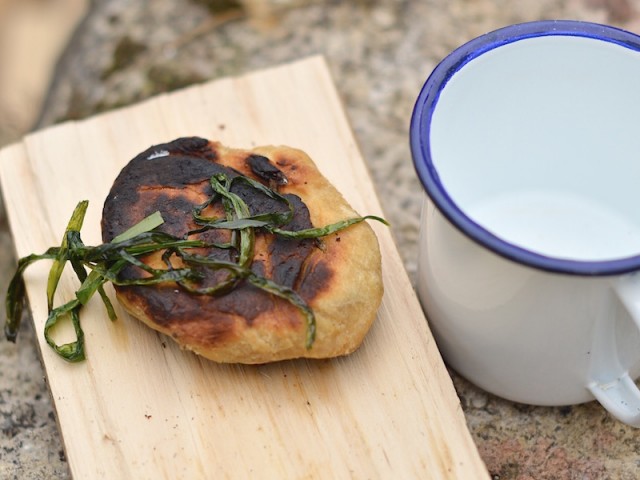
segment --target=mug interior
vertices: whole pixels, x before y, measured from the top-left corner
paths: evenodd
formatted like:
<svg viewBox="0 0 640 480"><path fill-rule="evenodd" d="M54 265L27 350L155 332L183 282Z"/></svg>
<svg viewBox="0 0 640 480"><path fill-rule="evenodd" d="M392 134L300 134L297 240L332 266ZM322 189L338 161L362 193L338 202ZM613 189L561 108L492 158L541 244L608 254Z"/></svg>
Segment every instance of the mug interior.
<svg viewBox="0 0 640 480"><path fill-rule="evenodd" d="M542 263L554 270L580 269L578 263L593 262L587 270L605 272L621 268L620 259L627 270L640 266L640 154L640 53L633 42L622 42L606 33L635 40L635 36L618 30L574 22L561 23L566 29L539 22L537 34L522 35L523 28L502 32L503 41L496 41L495 36L481 39L457 52L439 66L425 86L412 120L412 148L417 169L428 193L449 218L462 230L502 253L524 262Z"/></svg>

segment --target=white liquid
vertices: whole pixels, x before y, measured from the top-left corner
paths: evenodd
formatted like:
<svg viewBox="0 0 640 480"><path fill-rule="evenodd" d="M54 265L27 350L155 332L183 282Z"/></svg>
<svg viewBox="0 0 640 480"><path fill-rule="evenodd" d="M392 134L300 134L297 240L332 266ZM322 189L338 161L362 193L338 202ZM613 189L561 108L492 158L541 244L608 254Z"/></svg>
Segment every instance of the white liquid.
<svg viewBox="0 0 640 480"><path fill-rule="evenodd" d="M520 192L501 196L479 204L467 209L467 213L474 221L505 241L546 256L567 259L588 261L609 260L627 257L640 254L640 224L616 211L590 199L564 193L544 192Z"/></svg>

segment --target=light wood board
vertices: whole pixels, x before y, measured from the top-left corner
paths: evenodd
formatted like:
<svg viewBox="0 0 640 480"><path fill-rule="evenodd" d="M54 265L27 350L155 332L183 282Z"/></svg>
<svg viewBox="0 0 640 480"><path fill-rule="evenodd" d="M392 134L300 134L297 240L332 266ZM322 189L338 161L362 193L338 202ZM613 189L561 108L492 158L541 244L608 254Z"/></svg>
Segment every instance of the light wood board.
<svg viewBox="0 0 640 480"><path fill-rule="evenodd" d="M46 315L45 285L49 264L36 264L27 271L28 292L38 340L72 475L77 479L214 479L233 478L321 479L382 478L460 479L489 478L468 430L458 400L387 226L372 222L382 250L385 293L377 320L361 348L349 357L319 361L289 361L260 366L219 365L180 350L174 343L127 316L118 306L119 320L110 323L98 298L89 303L82 318L86 337L88 361L69 365L54 354L41 336ZM19 257L59 244L69 216L79 199L91 201L82 235L86 244L100 244L99 224L102 204L117 173L128 160L151 145L189 134L219 140L232 147L250 147L263 144L285 144L305 149L359 213L384 215L323 58L314 57L238 77L216 80L83 121L62 124L27 136L23 141L0 151L0 179ZM71 275L64 277L57 301L70 300L77 285Z"/></svg>

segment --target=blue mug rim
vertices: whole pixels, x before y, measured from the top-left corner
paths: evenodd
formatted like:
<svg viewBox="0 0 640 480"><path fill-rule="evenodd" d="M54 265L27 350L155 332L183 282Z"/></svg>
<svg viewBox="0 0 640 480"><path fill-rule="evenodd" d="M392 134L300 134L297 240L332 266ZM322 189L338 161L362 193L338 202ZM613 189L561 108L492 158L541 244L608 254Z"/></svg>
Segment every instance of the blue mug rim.
<svg viewBox="0 0 640 480"><path fill-rule="evenodd" d="M453 75L469 62L487 52L504 45L529 38L548 36L577 36L609 42L640 52L640 36L612 26L575 20L542 20L507 26L477 37L456 49L440 62L426 80L415 103L410 123L410 146L414 167L425 191L438 209L452 224L466 236L501 256L521 264L547 271L566 274L595 276L616 275L640 270L640 254L617 259L593 261L575 260L546 256L505 241L472 220L457 206L442 183L431 157L428 138L432 116L442 90Z"/></svg>

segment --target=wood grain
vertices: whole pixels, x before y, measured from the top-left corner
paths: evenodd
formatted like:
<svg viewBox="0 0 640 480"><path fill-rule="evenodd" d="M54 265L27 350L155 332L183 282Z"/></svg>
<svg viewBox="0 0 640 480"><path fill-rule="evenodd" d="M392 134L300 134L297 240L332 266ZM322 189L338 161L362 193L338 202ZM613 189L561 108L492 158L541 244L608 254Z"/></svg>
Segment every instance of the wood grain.
<svg viewBox="0 0 640 480"><path fill-rule="evenodd" d="M321 361L289 361L260 366L218 365L181 350L118 308L119 320L111 323L98 299L89 303L83 317L88 361L72 365L58 359L39 336L40 348L73 478L165 479L246 478L391 478L468 479L489 477L467 429L460 405L388 228L373 222L382 249L385 295L375 324L359 351L347 357ZM99 220L103 201L115 176L127 161L148 146L185 135L200 135L241 149L263 144L285 144L305 150L360 214L383 214L323 58L314 57L240 77L216 80L80 122L62 124L31 135L0 152L0 179L19 257L58 244L71 211L81 198L91 201L82 235L86 244L100 242ZM27 270L28 293L36 331L41 333L46 316L45 284L48 265L42 264ZM69 275L59 291L59 302L70 298L77 286ZM55 332L62 339L66 331Z"/></svg>

